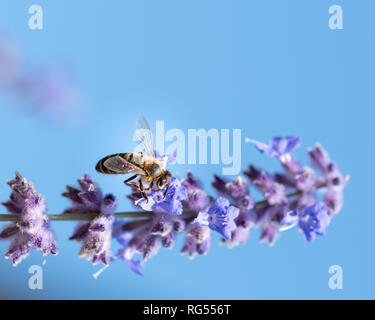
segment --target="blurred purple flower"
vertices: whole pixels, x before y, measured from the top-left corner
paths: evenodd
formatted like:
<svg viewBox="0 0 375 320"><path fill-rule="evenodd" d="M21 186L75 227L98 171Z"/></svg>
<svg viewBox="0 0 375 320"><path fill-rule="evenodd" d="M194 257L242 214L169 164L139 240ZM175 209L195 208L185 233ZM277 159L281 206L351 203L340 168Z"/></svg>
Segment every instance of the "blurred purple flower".
<svg viewBox="0 0 375 320"><path fill-rule="evenodd" d="M290 200L290 210L300 210L315 203L317 198L316 193L316 188L319 182L313 170L307 167L302 169L301 168L301 172L291 177L290 178L292 182L293 188L295 188L296 192L299 192L298 196L295 197Z"/></svg>
<svg viewBox="0 0 375 320"><path fill-rule="evenodd" d="M211 197L208 196L206 192L202 189L202 185L198 179L188 170L187 178L182 180L181 183L186 189L187 194L187 198L185 199L184 204L191 210L197 212L205 210L209 205L211 201Z"/></svg>
<svg viewBox="0 0 375 320"><path fill-rule="evenodd" d="M322 172L326 172L329 164L331 163L331 161L327 152L323 149L319 143L317 143L313 149L308 149L308 152L314 165Z"/></svg>
<svg viewBox="0 0 375 320"><path fill-rule="evenodd" d="M280 234L280 226L274 222L268 221L262 225L261 235L260 238L260 242L268 242L270 246L273 246L275 243Z"/></svg>
<svg viewBox="0 0 375 320"><path fill-rule="evenodd" d="M301 138L298 136L289 136L284 138L282 137L275 137L271 140L269 145L247 138L246 139L246 143L254 143L257 148L260 152L265 153L270 156L279 158L281 162L288 162L290 159L290 153L299 147L301 143Z"/></svg>
<svg viewBox="0 0 375 320"><path fill-rule="evenodd" d="M286 205L273 205L275 206L266 205L263 209L263 216L258 218L262 221L261 226L261 231L260 242L268 242L269 246L273 246L280 235L281 227L282 226L281 221L285 216L287 212L288 206Z"/></svg>
<svg viewBox="0 0 375 320"><path fill-rule="evenodd" d="M229 247L227 248L232 248L241 244L245 244L248 240L250 235L250 230L252 229L248 227L246 228L241 226L237 226L237 228L232 231L231 235L231 239L227 240L223 238L222 238L221 242L226 244Z"/></svg>
<svg viewBox="0 0 375 320"><path fill-rule="evenodd" d="M216 175L214 176L215 180L212 184L215 189L220 193L223 195L228 196L234 200L235 201L239 200L248 195L249 193L249 188L247 182L240 176L239 176L232 181L227 181L220 177Z"/></svg>
<svg viewBox="0 0 375 320"><path fill-rule="evenodd" d="M338 213L342 208L343 207L344 195L342 190L337 190L334 188L328 188L324 196L323 200L326 205L327 205L329 212L330 216L331 215Z"/></svg>
<svg viewBox="0 0 375 320"><path fill-rule="evenodd" d="M14 179L7 182L13 190L9 200L3 204L7 209L10 214L20 215L19 221L4 227L0 234L0 240L10 240L11 244L5 256L7 259L11 259L14 266L17 265L30 254L35 247L42 252L44 256L51 254L55 256L58 252L55 237L49 226L49 219L45 213L46 209L45 199L37 192L32 184L16 172Z"/></svg>
<svg viewBox="0 0 375 320"><path fill-rule="evenodd" d="M297 189L305 192L309 192L311 190L315 191L316 187L317 181L315 174L313 170L309 168L304 168L301 173L296 175L295 177L296 187Z"/></svg>
<svg viewBox="0 0 375 320"><path fill-rule="evenodd" d="M244 171L244 174L249 177L251 181L256 188L261 191L270 205L287 204L288 200L285 193L285 187L281 184L277 183L272 177L265 172L261 171L250 165L248 171Z"/></svg>
<svg viewBox="0 0 375 320"><path fill-rule="evenodd" d="M72 111L72 107L77 105L78 91L72 84L72 80L67 71L60 67L51 65L46 67L36 68L24 59L22 51L20 48L8 39L0 35L0 85L8 92L25 102L27 106L32 106L34 110L42 114L59 121L65 118Z"/></svg>
<svg viewBox="0 0 375 320"><path fill-rule="evenodd" d="M79 253L79 257L83 257L91 261L95 265L99 263L108 264L110 260L111 254L112 227L114 220L114 214L117 204L115 197L110 194L103 196L101 189L97 185L87 173L83 178L78 179L80 189L68 186L66 192L62 195L72 200L72 205L69 209L65 210L64 214L81 213L94 213L98 216L89 222L79 223L70 239L81 242L81 249Z"/></svg>
<svg viewBox="0 0 375 320"><path fill-rule="evenodd" d="M316 144L314 149L309 149L308 151L314 165L322 172L323 176L321 182L327 187L325 195L323 200L327 206L330 215L338 213L341 209L343 205L343 190L347 182L347 178L345 178L339 169L336 163L332 162L328 154L322 147L320 144Z"/></svg>
<svg viewBox="0 0 375 320"><path fill-rule="evenodd" d="M69 112L77 97L77 94L71 85L71 81L62 69L55 67L50 67L37 74L31 74L19 81L19 90L23 91L23 96L28 98L35 106L38 109L44 112L44 113L57 119L64 116Z"/></svg>
<svg viewBox="0 0 375 320"><path fill-rule="evenodd" d="M4 38L4 37L0 36L0 84L6 86L10 86L18 76L23 63L22 61L21 54L15 44Z"/></svg>
<svg viewBox="0 0 375 320"><path fill-rule="evenodd" d="M303 169L300 163L294 156L290 155L288 161L282 161L281 163L285 169L286 170L286 174L290 176L293 176L302 172L303 170Z"/></svg>

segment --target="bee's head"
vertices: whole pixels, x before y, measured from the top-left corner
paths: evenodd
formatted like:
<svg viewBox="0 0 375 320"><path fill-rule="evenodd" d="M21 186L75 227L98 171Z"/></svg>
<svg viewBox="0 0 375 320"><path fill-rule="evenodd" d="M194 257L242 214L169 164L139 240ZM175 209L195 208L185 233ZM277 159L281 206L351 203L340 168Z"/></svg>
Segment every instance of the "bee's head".
<svg viewBox="0 0 375 320"><path fill-rule="evenodd" d="M156 183L158 188L161 189L168 184L172 176L170 172L167 170L165 170L163 174L159 177Z"/></svg>

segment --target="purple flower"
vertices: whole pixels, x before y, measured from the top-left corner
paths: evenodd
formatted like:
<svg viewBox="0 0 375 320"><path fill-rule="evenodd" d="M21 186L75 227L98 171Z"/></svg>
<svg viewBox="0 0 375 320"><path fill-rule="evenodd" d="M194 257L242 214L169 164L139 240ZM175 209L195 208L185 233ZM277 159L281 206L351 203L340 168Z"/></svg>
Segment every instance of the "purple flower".
<svg viewBox="0 0 375 320"><path fill-rule="evenodd" d="M233 199L236 200L241 199L249 194L249 190L247 182L240 176L238 176L235 180L231 181L226 184L226 188L229 196Z"/></svg>
<svg viewBox="0 0 375 320"><path fill-rule="evenodd" d="M134 272L140 274L139 267L143 266L139 261L133 258L134 253L141 254L144 262L157 253L161 247L170 249L173 248L177 234L184 231L185 227L185 221L179 217L159 212L155 212L150 218L139 220L131 220L122 224L114 229L114 236L123 247L117 254Z"/></svg>
<svg viewBox="0 0 375 320"><path fill-rule="evenodd" d="M309 168L304 168L302 172L299 174L295 176L296 187L298 190L306 192L315 191L316 187L317 180L315 174L313 170Z"/></svg>
<svg viewBox="0 0 375 320"><path fill-rule="evenodd" d="M323 173L325 180L326 185L329 187L333 187L337 189L343 189L346 183L346 180L335 163L331 161L328 154L322 147L320 144L316 144L314 149L309 149L308 151L314 165Z"/></svg>
<svg viewBox="0 0 375 320"><path fill-rule="evenodd" d="M129 246L129 243L133 237L132 232L124 232L122 229L123 222L116 222L114 228L113 235L122 246L118 251L114 258L114 259L121 259L131 270L139 275L144 276L141 270L144 266L143 262L139 259L135 259L134 256L136 252L136 248L133 246Z"/></svg>
<svg viewBox="0 0 375 320"><path fill-rule="evenodd" d="M238 245L246 243L250 235L250 230L256 226L256 220L255 211L253 210L244 211L239 208L240 212L235 220L236 228L231 231L231 239L227 240L223 238L220 242L227 244L228 248L232 248Z"/></svg>
<svg viewBox="0 0 375 320"><path fill-rule="evenodd" d="M214 177L214 182L213 180L212 185L220 194L224 195L228 195L227 192L226 186L227 182L225 179L220 177L215 174Z"/></svg>
<svg viewBox="0 0 375 320"><path fill-rule="evenodd" d="M259 151L263 153L263 152L270 156L279 158L281 162L288 162L290 159L290 153L299 147L301 143L301 138L298 136L289 136L284 138L282 137L275 137L271 140L269 145L250 139L246 138L246 142L254 143Z"/></svg>
<svg viewBox="0 0 375 320"><path fill-rule="evenodd" d="M273 205L275 206L266 205L263 209L263 216L258 218L262 221L261 226L261 231L260 242L268 242L269 246L273 246L280 234L281 224L282 219L285 217L287 211L288 205Z"/></svg>
<svg viewBox="0 0 375 320"><path fill-rule="evenodd" d="M293 176L302 172L303 170L303 168L300 163L294 156L290 155L288 161L283 161L281 162L287 173L289 175Z"/></svg>
<svg viewBox="0 0 375 320"><path fill-rule="evenodd" d="M231 197L234 201L240 200L241 199L249 194L249 188L247 182L240 176L239 176L232 181L227 181L222 178L218 177L220 176L214 175L215 179L213 183L212 184L215 189L220 193L223 195Z"/></svg>
<svg viewBox="0 0 375 320"><path fill-rule="evenodd" d="M205 210L209 205L211 201L211 197L208 196L206 192L202 188L202 186L199 180L195 177L193 175L190 171L187 172L187 178L182 180L181 183L186 189L187 193L187 197L184 202L188 208L192 210L197 212Z"/></svg>
<svg viewBox="0 0 375 320"><path fill-rule="evenodd" d="M308 149L308 152L310 156L313 163L320 171L325 172L327 171L327 168L331 161L328 154L322 147L319 143L316 143L314 149Z"/></svg>
<svg viewBox="0 0 375 320"><path fill-rule="evenodd" d="M322 147L320 144L316 144L314 149L309 149L308 151L314 165L321 171L323 175L322 182L327 188L327 190L323 200L326 204L328 208L330 215L338 213L341 209L343 204L343 190L347 182L347 178L343 176L336 163L332 162L328 154Z"/></svg>
<svg viewBox="0 0 375 320"><path fill-rule="evenodd" d="M222 238L222 243L226 243L229 248L231 248L240 244L244 244L249 238L250 230L254 225L254 214L253 210L255 202L249 194L249 187L247 182L240 176L232 181L228 181L220 177L215 175L215 179L212 185L219 193L232 199L239 210L239 214L235 219L236 228L231 231L231 238L228 240Z"/></svg>
<svg viewBox="0 0 375 320"><path fill-rule="evenodd" d="M13 190L9 200L2 204L7 208L8 212L19 216L19 221L4 227L0 234L0 239L12 241L4 258L11 259L14 266L17 265L30 254L35 247L42 252L44 256L51 254L56 256L57 252L57 246L54 234L49 227L49 219L45 213L46 209L45 199L37 192L32 184L16 172L14 179L7 182Z"/></svg>
<svg viewBox="0 0 375 320"><path fill-rule="evenodd" d="M101 214L95 218L89 223L81 225L77 228L75 232L70 238L70 240L75 240L80 241L82 246L78 256L87 259L88 261L92 260L93 266L101 262L104 264L108 264L110 259L111 237L112 232L111 228L114 221L113 215L107 214Z"/></svg>
<svg viewBox="0 0 375 320"><path fill-rule="evenodd" d="M185 187L181 185L180 181L176 178L172 177L169 183L169 188L164 198L165 191L167 187L157 191L153 190L148 194L148 201L145 199L143 197L135 201L135 204L141 208L146 211L151 211L160 210L163 212L173 215L182 215L183 207L181 201L187 199L187 192Z"/></svg>
<svg viewBox="0 0 375 320"><path fill-rule="evenodd" d="M260 238L260 242L268 242L270 246L273 246L275 243L280 234L280 226L276 223L269 221L268 221L262 225L261 235Z"/></svg>
<svg viewBox="0 0 375 320"><path fill-rule="evenodd" d="M70 239L81 242L81 249L79 253L79 257L83 257L91 261L95 265L99 263L108 264L110 260L111 254L112 227L114 220L114 214L117 204L115 197L110 194L103 196L101 189L97 185L87 173L83 178L78 179L80 190L73 187L67 186L67 191L62 195L72 200L72 207L66 210L63 214L81 213L85 214L94 213L98 215L89 222L79 223Z"/></svg>
<svg viewBox="0 0 375 320"><path fill-rule="evenodd" d="M194 176L190 170L188 170L186 179L184 179L183 178L182 183L188 190L189 192L189 189L202 189L202 187L203 187L201 182L198 178Z"/></svg>
<svg viewBox="0 0 375 320"><path fill-rule="evenodd" d="M241 213L249 213L253 209L255 204L254 200L250 197L249 192L249 188L247 183L240 175L232 181L227 181L215 175L215 179L212 185L218 192L224 196L228 196L234 201L235 205L239 208Z"/></svg>
<svg viewBox="0 0 375 320"><path fill-rule="evenodd" d="M342 190L337 190L334 188L328 188L327 191L324 196L323 200L326 205L327 205L329 212L330 216L337 213L341 210L343 206L344 196Z"/></svg>
<svg viewBox="0 0 375 320"><path fill-rule="evenodd" d="M253 213L255 205L255 200L248 195L236 202L236 206L239 208L240 214L236 219L236 224L238 225L237 221L240 222L240 217L242 217L246 218L247 222L247 224L241 223L240 224L245 227L248 227L249 225L250 220L253 220Z"/></svg>
<svg viewBox="0 0 375 320"><path fill-rule="evenodd" d="M265 172L257 169L253 166L249 166L249 170L244 172L245 175L248 176L255 187L262 192L270 205L284 204L289 203L285 193L285 187L281 184L275 182L273 178Z"/></svg>
<svg viewBox="0 0 375 320"><path fill-rule="evenodd" d="M192 223L194 225L203 226L207 226L211 229L218 232L220 234L227 240L231 239L231 232L236 228L236 224L234 220L239 214L239 209L235 207L230 205L229 201L223 197L219 197L210 207L207 211L200 211L197 217Z"/></svg>
<svg viewBox="0 0 375 320"><path fill-rule="evenodd" d="M245 244L248 240L250 235L250 228L245 228L241 226L239 226L231 232L231 239L229 240L222 239L222 243L226 243L229 248L232 248L241 244Z"/></svg>
<svg viewBox="0 0 375 320"><path fill-rule="evenodd" d="M134 259L133 257L136 252L134 248L131 247L127 248L125 247L118 250L117 257L124 261L127 266L128 266L130 270L141 276L143 276L143 274L141 270L144 266L144 264L142 260L138 259Z"/></svg>
<svg viewBox="0 0 375 320"><path fill-rule="evenodd" d="M190 259L192 259L197 255L206 255L210 249L211 243L211 231L209 227L205 226L199 226L190 224L188 231L186 235L185 242L180 254L187 254Z"/></svg>
<svg viewBox="0 0 375 320"><path fill-rule="evenodd" d="M328 208L324 202L320 202L305 208L299 212L295 211L290 211L282 221L281 223L290 226L294 225L298 223L300 231L302 231L304 235L307 242L310 242L314 240L316 235L324 235L327 227L330 223L331 219L328 214Z"/></svg>
<svg viewBox="0 0 375 320"><path fill-rule="evenodd" d="M156 213L153 217L150 227L149 232L145 236L139 243L137 247L137 252L142 254L145 261L157 253L160 248L162 247L170 249L173 248L177 234L184 231L185 227L185 222L184 220L172 215L160 213Z"/></svg>

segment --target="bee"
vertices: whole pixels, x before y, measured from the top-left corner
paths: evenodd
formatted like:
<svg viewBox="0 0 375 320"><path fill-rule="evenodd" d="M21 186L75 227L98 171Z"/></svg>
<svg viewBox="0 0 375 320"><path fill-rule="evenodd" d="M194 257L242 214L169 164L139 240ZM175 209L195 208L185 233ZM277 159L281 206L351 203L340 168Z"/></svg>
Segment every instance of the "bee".
<svg viewBox="0 0 375 320"><path fill-rule="evenodd" d="M164 196L165 197L169 188L169 182L172 176L170 172L164 168L160 160L155 157L152 132L146 119L141 115L137 117L136 124L136 129L134 135L134 140L139 142L141 152L134 152L118 153L106 156L99 161L96 166L97 171L104 174L127 174L132 173L134 174L123 182L127 185L133 186L140 191L143 197L148 202L147 192L152 190L155 184L158 191L165 187ZM138 182L134 184L134 180L139 177Z"/></svg>

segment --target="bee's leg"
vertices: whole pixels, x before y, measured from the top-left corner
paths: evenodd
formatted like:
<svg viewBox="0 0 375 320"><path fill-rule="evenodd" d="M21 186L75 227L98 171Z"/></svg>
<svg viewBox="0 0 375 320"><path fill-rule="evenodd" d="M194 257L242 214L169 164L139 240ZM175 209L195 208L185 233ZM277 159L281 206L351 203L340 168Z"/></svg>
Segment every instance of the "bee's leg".
<svg viewBox="0 0 375 320"><path fill-rule="evenodd" d="M147 191L152 190L153 186L153 182L154 183L152 180L148 188L146 188Z"/></svg>
<svg viewBox="0 0 375 320"><path fill-rule="evenodd" d="M124 184L129 185L130 185L129 182L133 180L138 176L136 175L134 175L124 181Z"/></svg>
<svg viewBox="0 0 375 320"><path fill-rule="evenodd" d="M147 194L146 194L143 186L142 179L139 179L139 186L140 192L141 192L143 197L146 201L147 202L148 202L148 198Z"/></svg>
<svg viewBox="0 0 375 320"><path fill-rule="evenodd" d="M165 198L169 189L169 184L167 184L166 189L164 192L164 196L163 194L164 198Z"/></svg>

